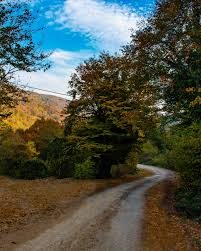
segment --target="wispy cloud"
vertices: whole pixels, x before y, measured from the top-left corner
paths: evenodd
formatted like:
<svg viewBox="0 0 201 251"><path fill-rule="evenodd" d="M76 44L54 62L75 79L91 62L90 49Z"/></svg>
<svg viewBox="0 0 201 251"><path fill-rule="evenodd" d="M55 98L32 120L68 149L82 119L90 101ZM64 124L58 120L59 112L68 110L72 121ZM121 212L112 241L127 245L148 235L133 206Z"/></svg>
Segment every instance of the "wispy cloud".
<svg viewBox="0 0 201 251"><path fill-rule="evenodd" d="M91 45L97 49L101 50L105 50L114 51L119 49L123 45L127 43L130 39L131 29L136 30L138 29L138 24L144 19L134 12L130 7L123 5L111 3L107 3L106 1L96 0L65 0L63 5L58 9L57 5L55 10L54 8L46 13L46 17L50 20L51 25L53 22L61 27L59 28L67 29L73 32L78 32L88 38Z"/></svg>
<svg viewBox="0 0 201 251"><path fill-rule="evenodd" d="M51 62L52 60L52 65L51 69L46 72L42 72L42 71L30 73L22 72L19 75L20 83L24 85L31 86L62 93L66 93L68 89L68 81L75 68L79 63L93 55L94 54L90 51L81 51L77 52L61 50L62 49L56 49L52 54L50 57Z"/></svg>
<svg viewBox="0 0 201 251"><path fill-rule="evenodd" d="M66 93L68 89L68 81L76 66L80 64L84 60L94 55L94 51L97 53L102 50L106 50L112 52L118 51L122 45L125 45L130 39L131 29L136 30L138 29L138 24L144 19L130 7L123 4L108 3L108 1L100 0L65 0L54 1L52 1L50 10L46 13L46 17L49 21L49 25L53 25L62 30L60 32L67 32L73 36L73 32L81 34L85 38L87 38L88 42L91 46L91 51L81 50L83 51L73 51L56 49L50 57L53 64L51 69L47 72L25 73L20 73L21 82L28 85L62 93ZM42 2L44 0L31 0L33 5L34 4ZM84 43L87 41L84 38Z"/></svg>

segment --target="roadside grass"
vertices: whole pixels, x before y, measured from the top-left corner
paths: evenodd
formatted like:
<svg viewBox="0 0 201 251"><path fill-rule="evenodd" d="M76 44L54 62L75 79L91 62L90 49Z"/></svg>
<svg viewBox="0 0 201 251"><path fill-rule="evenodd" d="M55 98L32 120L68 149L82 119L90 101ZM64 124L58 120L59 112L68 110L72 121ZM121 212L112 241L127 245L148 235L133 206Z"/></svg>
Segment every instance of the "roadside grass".
<svg viewBox="0 0 201 251"><path fill-rule="evenodd" d="M144 228L143 237L144 251L201 251L201 224L185 218L180 215L175 209L174 194L178 185L176 180L174 181L167 180L160 183L149 190L146 195L146 204L145 209Z"/></svg>
<svg viewBox="0 0 201 251"><path fill-rule="evenodd" d="M99 191L125 183L127 183L151 175L152 173L146 170L141 170L135 175L130 175L122 178L103 180L85 180L63 179L56 179L51 177L46 179L38 180L18 180L7 177L1 176L0 177L0 234L4 233L4 234L21 229L29 223L48 216L54 215L55 217L59 216L59 212L63 211L64 214L68 206L76 200L82 199Z"/></svg>

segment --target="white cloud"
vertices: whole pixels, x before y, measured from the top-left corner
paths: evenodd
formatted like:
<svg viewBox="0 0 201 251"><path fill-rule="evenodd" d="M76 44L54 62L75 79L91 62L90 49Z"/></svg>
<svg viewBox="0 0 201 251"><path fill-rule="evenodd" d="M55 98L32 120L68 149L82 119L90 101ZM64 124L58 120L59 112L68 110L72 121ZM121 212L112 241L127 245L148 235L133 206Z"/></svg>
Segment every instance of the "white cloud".
<svg viewBox="0 0 201 251"><path fill-rule="evenodd" d="M88 39L91 45L95 48L97 52L101 50L108 50L111 52L118 50L121 46L127 43L130 39L131 29L138 30L138 24L143 18L138 15L128 6L117 4L112 4L102 0L63 0L63 5L56 5L56 0L50 11L46 12L46 17L49 21L49 25L56 23L59 29L80 33ZM22 81L22 84L27 84L32 86L62 93L67 93L68 81L70 76L79 63L93 55L93 52L84 50L76 52L56 49L49 59L54 63L52 67L48 72L24 73L20 73L20 77ZM36 3L42 0L32 0Z"/></svg>
<svg viewBox="0 0 201 251"><path fill-rule="evenodd" d="M60 65L60 66L68 64L72 64L74 65L87 58L92 55L92 52L87 50L75 51L67 51L59 49L56 49L52 54L49 59L54 63L52 64Z"/></svg>
<svg viewBox="0 0 201 251"><path fill-rule="evenodd" d="M54 8L46 13L46 17L52 21L56 22L58 24L64 29L69 29L73 32L78 32L86 36L90 41L91 45L101 50L105 50L114 51L119 49L123 45L127 43L130 39L131 29L137 30L139 22L141 22L143 18L138 15L128 6L108 3L106 1L96 0L65 0L63 4L57 12Z"/></svg>
<svg viewBox="0 0 201 251"><path fill-rule="evenodd" d="M38 72L34 72L30 73L22 72L19 75L20 83L23 85L31 86L43 89L57 92L61 93L66 94L68 89L68 81L70 77L70 75L74 72L75 68L79 63L93 55L91 51L83 51L77 52L61 50L62 49L56 49L50 57L50 59L52 62L52 66L49 71L44 72L40 71ZM44 93L46 92L41 92Z"/></svg>

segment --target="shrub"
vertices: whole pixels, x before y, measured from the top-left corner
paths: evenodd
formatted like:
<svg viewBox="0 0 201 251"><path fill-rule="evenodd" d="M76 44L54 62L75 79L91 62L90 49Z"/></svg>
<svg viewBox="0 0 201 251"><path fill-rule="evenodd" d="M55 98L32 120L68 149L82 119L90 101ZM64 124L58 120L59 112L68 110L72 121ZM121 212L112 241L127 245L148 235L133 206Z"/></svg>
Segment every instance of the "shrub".
<svg viewBox="0 0 201 251"><path fill-rule="evenodd" d="M134 170L135 170L134 168L130 168L128 165L124 164L119 164L117 165L112 165L111 170L111 175L113 178L117 178L122 177L128 174L134 174Z"/></svg>
<svg viewBox="0 0 201 251"><path fill-rule="evenodd" d="M56 138L50 142L44 154L45 158L43 159L46 161L48 168L50 176L51 175L55 176L59 178L63 178L72 177L74 172L74 165L73 156L74 156L73 152L74 146L68 142L65 138Z"/></svg>
<svg viewBox="0 0 201 251"><path fill-rule="evenodd" d="M94 163L90 160L92 159L88 159L86 160L82 163L76 163L75 166L74 174L74 178L79 179L91 179L96 177L96 172L94 167Z"/></svg>
<svg viewBox="0 0 201 251"><path fill-rule="evenodd" d="M183 188L182 188L178 190L176 194L177 199L177 203L176 205L177 209L178 209L183 212L183 214L187 216L187 217L194 218L201 222L201 188L198 190L190 190Z"/></svg>
<svg viewBox="0 0 201 251"><path fill-rule="evenodd" d="M113 178L117 178L121 177L121 173L120 168L121 170L120 164L118 165L112 165L111 170L111 175Z"/></svg>
<svg viewBox="0 0 201 251"><path fill-rule="evenodd" d="M143 163L152 164L153 159L158 155L159 150L158 150L157 146L155 146L152 142L148 140L148 141L143 144L142 151L140 157L140 162Z"/></svg>
<svg viewBox="0 0 201 251"><path fill-rule="evenodd" d="M111 168L110 172L112 177L115 178L121 177L126 175L129 174L133 174L137 172L138 156L138 151L136 147L133 147L130 152L127 156L127 158L124 164L116 164L111 166Z"/></svg>
<svg viewBox="0 0 201 251"><path fill-rule="evenodd" d="M17 178L21 175L19 169L24 162L37 156L37 152L35 148L35 144L33 142L29 141L30 142L25 142L18 134L14 133L10 131L1 136L0 149L0 173L4 175L9 175Z"/></svg>
<svg viewBox="0 0 201 251"><path fill-rule="evenodd" d="M160 153L158 154L151 159L150 160L148 163L149 164L161 167L168 168L168 161L169 159L167 157L167 152L166 154L162 153Z"/></svg>
<svg viewBox="0 0 201 251"><path fill-rule="evenodd" d="M46 166L44 162L45 161L43 161L39 159L33 159L31 160L26 161L20 166L19 167L19 178L32 180L35 179L46 178L48 175L48 171Z"/></svg>
<svg viewBox="0 0 201 251"><path fill-rule="evenodd" d="M43 156L43 153L48 145L54 138L58 137L58 138L63 136L63 129L61 125L57 122L53 120L49 119L47 119L41 118L43 119L38 119L30 128L25 131L25 136L27 139L35 142L36 148L40 153L41 157Z"/></svg>
<svg viewBox="0 0 201 251"><path fill-rule="evenodd" d="M166 151L153 158L152 163L158 165L177 171L181 177L181 187L176 194L177 202L177 208L183 213L187 216L201 220L201 195L200 197L201 189L201 123L194 123L188 127L184 127L180 125L173 126L167 134L166 137Z"/></svg>
<svg viewBox="0 0 201 251"><path fill-rule="evenodd" d="M137 166L139 158L138 159L139 154L137 149L135 148L133 148L128 155L128 157L126 161L126 166L135 173L137 170Z"/></svg>
<svg viewBox="0 0 201 251"><path fill-rule="evenodd" d="M181 174L182 181L184 186L190 189L196 189L200 188L201 184L201 124L194 124L186 128L178 131L171 137L169 145L169 149L166 154L166 158L168 162L169 167L177 171Z"/></svg>
<svg viewBox="0 0 201 251"><path fill-rule="evenodd" d="M57 159L50 159L47 161L46 161L48 168L49 174L53 176L55 176L60 179L64 178L73 177L74 165L71 160L70 160L64 156Z"/></svg>

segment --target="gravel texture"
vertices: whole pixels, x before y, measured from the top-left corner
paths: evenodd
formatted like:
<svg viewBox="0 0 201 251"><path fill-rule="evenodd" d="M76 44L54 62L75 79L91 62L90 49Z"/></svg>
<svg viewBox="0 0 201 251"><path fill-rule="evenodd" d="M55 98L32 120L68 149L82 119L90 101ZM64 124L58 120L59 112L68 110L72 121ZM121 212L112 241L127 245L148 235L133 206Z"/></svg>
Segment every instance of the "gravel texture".
<svg viewBox="0 0 201 251"><path fill-rule="evenodd" d="M121 185L93 195L83 201L79 208L75 210L71 217L67 217L65 220L44 232L34 239L16 248L19 251L44 251L42 250L54 251L67 250L71 251L80 250L119 251L142 250L141 238L144 212L145 194L148 189L162 180L172 175L171 171L163 169L139 165L139 168L143 168L152 171L156 175L126 184Z"/></svg>

